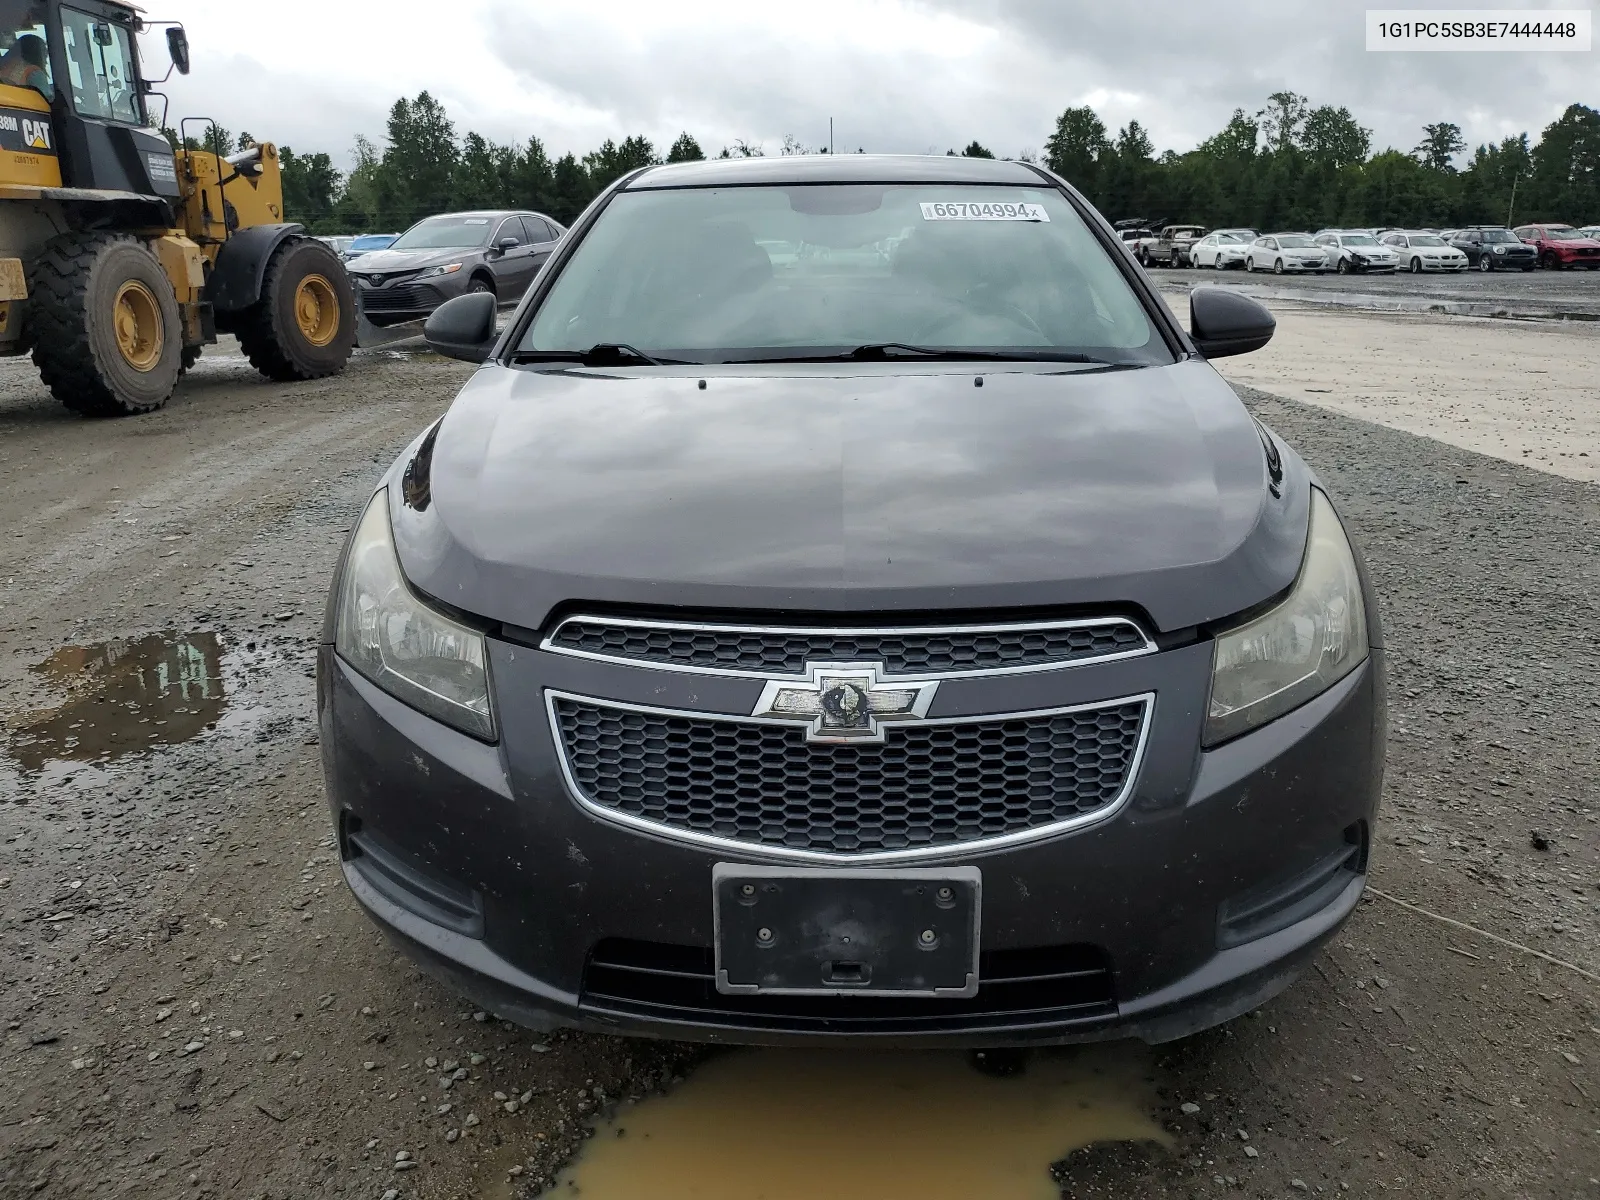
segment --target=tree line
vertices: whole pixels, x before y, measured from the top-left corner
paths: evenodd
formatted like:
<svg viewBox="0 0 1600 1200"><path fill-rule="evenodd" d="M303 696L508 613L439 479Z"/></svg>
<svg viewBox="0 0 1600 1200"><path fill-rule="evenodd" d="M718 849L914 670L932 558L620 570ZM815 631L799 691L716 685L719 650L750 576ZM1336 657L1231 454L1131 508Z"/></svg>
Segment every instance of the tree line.
<svg viewBox="0 0 1600 1200"><path fill-rule="evenodd" d="M1345 107L1313 106L1305 96L1281 90L1252 115L1238 108L1224 127L1190 152L1156 151L1144 126L1132 119L1113 135L1091 106L1066 108L1037 159L1072 183L1109 218L1138 217L1221 226L1308 230L1331 226L1430 226L1554 220L1584 224L1600 221L1600 110L1573 103L1532 142L1527 132L1476 148L1462 167L1455 164L1468 148L1457 123L1426 124L1412 150L1372 150L1371 134ZM425 92L396 101L389 113L384 146L358 135L351 171L337 171L329 154L280 148L287 215L319 234L398 231L431 214L473 208L532 208L568 225L611 181L640 166L707 158L697 140L685 131L664 152L642 134L607 141L588 154L552 157L537 136L520 145L501 145L473 131L460 136L442 104ZM254 142L219 128L208 131L206 145L226 153ZM741 140L721 149L717 157L761 156L764 147ZM975 140L954 154L993 158L995 154ZM813 152L788 136L778 154Z"/></svg>

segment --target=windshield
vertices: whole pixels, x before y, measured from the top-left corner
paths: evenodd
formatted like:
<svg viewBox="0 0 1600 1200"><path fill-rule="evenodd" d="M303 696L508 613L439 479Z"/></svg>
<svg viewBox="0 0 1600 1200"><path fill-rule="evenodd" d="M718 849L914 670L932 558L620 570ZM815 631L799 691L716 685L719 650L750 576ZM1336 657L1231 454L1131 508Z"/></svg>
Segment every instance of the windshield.
<svg viewBox="0 0 1600 1200"><path fill-rule="evenodd" d="M1314 244L1311 238L1305 235L1282 235L1277 239L1282 248L1312 248Z"/></svg>
<svg viewBox="0 0 1600 1200"><path fill-rule="evenodd" d="M1371 235L1363 234L1353 234L1351 235L1342 235L1340 239L1341 243L1346 246L1376 246L1377 242Z"/></svg>
<svg viewBox="0 0 1600 1200"><path fill-rule="evenodd" d="M1441 247L1447 245L1441 237L1433 235L1415 235L1410 238L1411 247Z"/></svg>
<svg viewBox="0 0 1600 1200"><path fill-rule="evenodd" d="M364 250L380 249L390 247L396 240L395 235L388 234L384 235L364 235L355 237L351 242L349 248Z"/></svg>
<svg viewBox="0 0 1600 1200"><path fill-rule="evenodd" d="M1583 236L1576 230L1570 227L1548 227L1546 231L1547 240L1576 240Z"/></svg>
<svg viewBox="0 0 1600 1200"><path fill-rule="evenodd" d="M389 248L397 250L460 248L478 247L485 243L497 218L477 217L442 216L424 220L400 236Z"/></svg>
<svg viewBox="0 0 1600 1200"><path fill-rule="evenodd" d="M1258 235L1252 230L1239 230L1219 231L1219 239L1225 242L1252 242Z"/></svg>
<svg viewBox="0 0 1600 1200"><path fill-rule="evenodd" d="M1511 231L1502 229L1480 231L1481 240L1486 243L1516 243L1520 240Z"/></svg>
<svg viewBox="0 0 1600 1200"><path fill-rule="evenodd" d="M940 185L829 184L622 192L611 201L556 280L518 346L521 352L570 352L616 343L656 357L706 362L829 356L887 343L939 352L987 350L1031 358L1082 356L1115 363L1172 362L1170 352L1125 277L1064 196L1050 188Z"/></svg>

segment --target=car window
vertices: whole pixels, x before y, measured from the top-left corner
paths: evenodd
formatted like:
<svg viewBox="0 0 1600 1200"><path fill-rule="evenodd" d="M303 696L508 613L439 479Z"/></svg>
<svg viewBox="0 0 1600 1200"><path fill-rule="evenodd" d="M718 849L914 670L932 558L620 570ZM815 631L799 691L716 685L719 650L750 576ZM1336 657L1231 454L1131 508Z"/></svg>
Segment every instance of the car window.
<svg viewBox="0 0 1600 1200"><path fill-rule="evenodd" d="M440 216L423 220L403 234L389 247L394 250L469 248L485 245L493 226L493 218L478 216Z"/></svg>
<svg viewBox="0 0 1600 1200"><path fill-rule="evenodd" d="M519 217L511 216L501 222L490 242L491 246L497 245L506 238L514 238L520 246L529 240Z"/></svg>
<svg viewBox="0 0 1600 1200"><path fill-rule="evenodd" d="M1278 239L1279 248L1312 248L1315 244L1312 238L1304 235L1288 235Z"/></svg>
<svg viewBox="0 0 1600 1200"><path fill-rule="evenodd" d="M556 240L557 236L545 220L535 215L529 214L522 214L521 219L530 241L536 243L541 243Z"/></svg>
<svg viewBox="0 0 1600 1200"><path fill-rule="evenodd" d="M582 350L599 343L623 343L659 356L704 361L838 354L864 344L899 343L928 348L1076 354L1122 363L1172 362L1171 353L1129 282L1064 195L1048 187L887 184L831 184L625 191L612 198L559 274L520 342L520 350Z"/></svg>

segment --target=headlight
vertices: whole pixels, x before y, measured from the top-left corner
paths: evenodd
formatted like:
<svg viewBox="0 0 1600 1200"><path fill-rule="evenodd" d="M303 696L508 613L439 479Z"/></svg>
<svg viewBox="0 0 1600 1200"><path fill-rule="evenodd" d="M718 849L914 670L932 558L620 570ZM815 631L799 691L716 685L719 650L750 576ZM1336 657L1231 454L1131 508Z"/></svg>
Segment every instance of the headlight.
<svg viewBox="0 0 1600 1200"><path fill-rule="evenodd" d="M1502 245L1497 245L1493 247L1493 253L1500 254L1505 254L1505 247Z"/></svg>
<svg viewBox="0 0 1600 1200"><path fill-rule="evenodd" d="M464 266L460 261L428 268L420 272L417 278L424 279L457 273Z"/></svg>
<svg viewBox="0 0 1600 1200"><path fill-rule="evenodd" d="M387 491L383 488L370 501L350 545L341 585L336 635L336 652L354 669L399 700L465 732L488 740L494 737L494 724L489 703L485 645L483 636L419 602L404 580L394 547L388 514Z"/></svg>
<svg viewBox="0 0 1600 1200"><path fill-rule="evenodd" d="M1212 688L1204 743L1209 747L1255 728L1286 713L1329 688L1362 663L1369 652L1364 606L1353 550L1330 503L1321 492L1313 488L1308 543L1300 573L1288 598L1270 612L1216 636Z"/></svg>

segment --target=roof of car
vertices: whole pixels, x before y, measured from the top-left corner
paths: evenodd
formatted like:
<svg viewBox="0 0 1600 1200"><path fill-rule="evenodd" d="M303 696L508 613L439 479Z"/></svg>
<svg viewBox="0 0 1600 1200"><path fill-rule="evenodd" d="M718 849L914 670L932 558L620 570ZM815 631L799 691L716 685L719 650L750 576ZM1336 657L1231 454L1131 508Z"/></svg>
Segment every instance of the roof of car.
<svg viewBox="0 0 1600 1200"><path fill-rule="evenodd" d="M1020 162L951 156L837 154L833 155L799 155L708 160L651 167L630 178L625 190L798 183L931 183L1041 185L1047 182L1034 168Z"/></svg>
<svg viewBox="0 0 1600 1200"><path fill-rule="evenodd" d="M529 210L508 210L497 209L493 210L465 210L439 214L424 220L443 219L502 217L512 215L519 215Z"/></svg>

